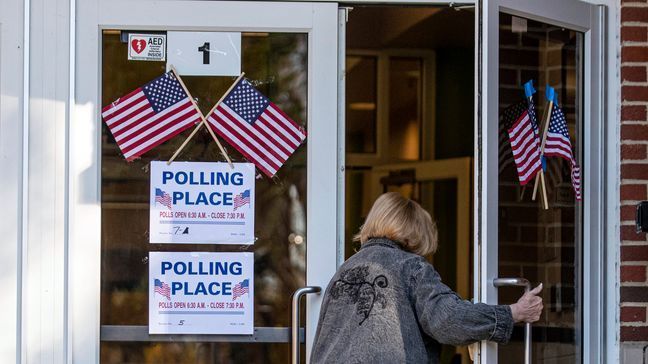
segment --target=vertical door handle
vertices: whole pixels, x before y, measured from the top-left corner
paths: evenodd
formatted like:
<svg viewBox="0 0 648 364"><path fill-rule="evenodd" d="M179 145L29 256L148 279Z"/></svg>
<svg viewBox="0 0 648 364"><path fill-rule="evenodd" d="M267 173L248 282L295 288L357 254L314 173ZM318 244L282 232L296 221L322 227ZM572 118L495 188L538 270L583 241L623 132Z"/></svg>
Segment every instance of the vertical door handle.
<svg viewBox="0 0 648 364"><path fill-rule="evenodd" d="M300 364L300 339L299 335L300 327L300 305L301 297L307 294L317 293L318 295L321 291L321 287L313 286L308 286L297 289L294 293L292 299L292 312L291 335L291 344L292 364Z"/></svg>
<svg viewBox="0 0 648 364"><path fill-rule="evenodd" d="M531 290L531 284L527 279L523 278L496 278L493 280L493 284L496 288L508 286L513 286L524 287L526 293ZM531 343L532 345L532 340L531 323L525 323L525 357L524 364L531 364L532 352Z"/></svg>

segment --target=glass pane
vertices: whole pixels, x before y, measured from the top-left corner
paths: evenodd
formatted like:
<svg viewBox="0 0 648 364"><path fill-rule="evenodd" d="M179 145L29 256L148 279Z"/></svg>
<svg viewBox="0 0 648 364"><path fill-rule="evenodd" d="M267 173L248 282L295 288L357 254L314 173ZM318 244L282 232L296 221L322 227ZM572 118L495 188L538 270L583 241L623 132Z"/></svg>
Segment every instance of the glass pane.
<svg viewBox="0 0 648 364"><path fill-rule="evenodd" d="M101 177L102 207L101 325L148 325L148 274L147 259L149 251L249 251L255 254L255 326L290 326L290 301L293 291L305 284L306 222L306 146L301 146L280 170L273 181L261 176L256 181L255 246L162 244L148 244L149 161L167 160L188 135L187 131L147 153L142 159L127 164L111 134L102 122L102 172ZM242 68L249 80L283 110L305 126L307 122L307 34L269 33L242 33ZM160 362L157 358L183 357L184 362L227 362L241 358L245 362L272 362L283 363L289 360L287 347L277 350L282 345L266 344L206 344L177 342L162 344L140 344L102 343L102 358L107 362ZM110 102L163 73L166 65L161 62L127 61L127 44L120 42L120 31L103 31L102 105ZM184 76L184 81L205 115L233 82L233 77ZM181 153L178 160L197 161L222 161L222 156L208 132L203 128ZM221 140L233 161L245 161L242 156Z"/></svg>
<svg viewBox="0 0 648 364"><path fill-rule="evenodd" d="M384 191L394 191L420 202L437 220L439 228L440 248L434 257L429 257L440 272L443 280L454 288L461 288L465 299L471 298L465 282L472 281L471 264L457 265L460 258L470 262L472 252L465 252L465 245L457 245L458 236L470 236L470 217L457 221L458 211L470 211L470 206L458 206L459 195L466 201L471 201L473 191L460 191L456 178L449 177L450 171L458 171L465 161L474 155L473 130L475 123L472 97L474 85L474 12L453 9L446 6L355 6L348 19L346 37L347 54L360 55L365 59L372 55L378 58L379 80L375 97L372 84L346 75L346 110L357 100L351 90L371 90L371 100L378 100L378 120L371 123L363 135L375 135L374 123L378 123L379 141L376 158L362 158L357 155L357 140L352 136L357 130L347 111L346 134L347 155L345 169L345 257L350 258L361 246L351 239L359 230L376 198ZM466 347L444 346L440 363L445 364L470 362ZM440 169L445 168L443 179L433 178Z"/></svg>
<svg viewBox="0 0 648 364"><path fill-rule="evenodd" d="M376 153L377 145L377 58L372 56L355 56L351 55L346 57L346 75L347 79L346 88L346 144L347 152L352 153Z"/></svg>
<svg viewBox="0 0 648 364"><path fill-rule="evenodd" d="M512 32L512 16L500 13L500 70L499 89L500 109L499 206L499 277L526 277L536 286L541 281L544 285L543 297L545 308L540 321L533 327L533 361L547 363L576 363L581 360L580 343L582 324L581 246L580 233L582 218L575 198L570 175L570 163L559 158L548 157L545 175L549 209L543 210L540 198L532 201L533 180L524 188L520 184L506 133L505 109L524 100L523 83L532 78L539 91L534 97L539 125L546 107L544 84L549 83L559 95L559 105L564 112L575 158L579 160L582 120L581 72L582 68L583 34L568 29L528 20L526 32ZM523 355L523 327L516 326L511 345L499 345L500 362L521 362ZM499 303L513 303L521 294L520 288L499 289Z"/></svg>
<svg viewBox="0 0 648 364"><path fill-rule="evenodd" d="M252 344L230 343L169 342L153 343L127 342L104 342L101 347L101 363L106 364L149 363L177 363L196 364L219 363L286 363L290 361L290 344Z"/></svg>
<svg viewBox="0 0 648 364"><path fill-rule="evenodd" d="M423 73L422 60L418 58L392 57L389 63L389 97L388 158L399 160L416 160L420 159L421 124L422 114L421 110L422 98L422 83Z"/></svg>

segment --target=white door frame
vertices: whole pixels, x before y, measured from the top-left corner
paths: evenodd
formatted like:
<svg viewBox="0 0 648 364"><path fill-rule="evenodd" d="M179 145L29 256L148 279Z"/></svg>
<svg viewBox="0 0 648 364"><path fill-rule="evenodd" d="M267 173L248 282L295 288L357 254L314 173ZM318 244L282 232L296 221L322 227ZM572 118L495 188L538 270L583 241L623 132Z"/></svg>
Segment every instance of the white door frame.
<svg viewBox="0 0 648 364"><path fill-rule="evenodd" d="M3 272L1 278L5 285L4 293L0 297L0 307L4 308L5 329L0 335L0 362L18 362L22 355L22 332L20 318L22 314L23 253L22 246L26 246L27 233L28 193L27 184L29 132L29 77L23 72L30 65L26 65L24 51L26 43L24 30L28 27L23 18L24 6L23 1L8 1L0 0L0 64L0 170L2 174L2 188L0 188L0 198L7 212L0 221L0 266Z"/></svg>
<svg viewBox="0 0 648 364"><path fill-rule="evenodd" d="M229 1L211 2L203 1L99 0L84 0L77 3L75 97L70 123L70 151L69 272L69 316L71 361L85 363L99 362L100 334L100 283L101 249L100 245L101 120L99 114L101 107L101 29L158 30L247 31L268 32L308 32L308 125L309 139L307 145L308 160L307 169L307 285L326 287L336 268L336 201L328 196L336 195L336 143L337 137L336 120L337 84L334 76L337 72L337 3L294 3ZM306 346L310 350L319 314L321 296L310 295L307 299Z"/></svg>
<svg viewBox="0 0 648 364"><path fill-rule="evenodd" d="M480 301L493 304L497 303L497 292L492 283L498 274L498 173L498 122L499 50L499 13L504 12L544 22L563 26L584 33L583 112L584 121L582 162L583 200L581 207L583 219L583 256L582 279L583 289L582 326L583 363L598 363L604 358L605 344L602 322L605 315L602 305L605 264L603 257L606 228L604 222L605 192L604 187L605 135L601 126L605 116L602 104L605 99L603 62L604 56L601 28L604 23L604 7L597 6L574 0L545 0L540 2L531 0L483 0L478 4L477 37L477 69L476 89L480 91L476 95L476 150L478 154L475 166L475 192L477 197L475 214L475 251L479 252L475 264L475 272L479 272L479 282L476 294ZM482 363L495 363L497 359L497 344L482 342L480 349L480 358Z"/></svg>

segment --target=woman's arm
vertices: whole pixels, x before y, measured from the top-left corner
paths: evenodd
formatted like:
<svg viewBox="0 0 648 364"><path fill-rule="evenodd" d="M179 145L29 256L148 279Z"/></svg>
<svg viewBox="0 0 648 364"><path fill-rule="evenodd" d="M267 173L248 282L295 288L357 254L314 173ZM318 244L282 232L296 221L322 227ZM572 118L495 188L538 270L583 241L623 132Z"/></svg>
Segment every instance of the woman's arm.
<svg viewBox="0 0 648 364"><path fill-rule="evenodd" d="M474 304L461 298L441 281L440 276L429 263L422 259L418 260L412 270L412 278L410 282L410 294L421 328L430 336L442 344L459 345L464 345L483 340L489 340L505 344L510 339L514 322L510 306L506 305L489 305L481 303Z"/></svg>

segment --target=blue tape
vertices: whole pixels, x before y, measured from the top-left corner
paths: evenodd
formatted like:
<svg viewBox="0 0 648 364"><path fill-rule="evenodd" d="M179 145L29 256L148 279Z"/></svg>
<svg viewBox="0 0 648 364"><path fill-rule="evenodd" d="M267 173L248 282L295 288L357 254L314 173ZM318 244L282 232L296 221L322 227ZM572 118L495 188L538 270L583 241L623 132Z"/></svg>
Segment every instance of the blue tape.
<svg viewBox="0 0 648 364"><path fill-rule="evenodd" d="M554 94L554 99L553 99L554 101L553 102L555 107L558 107L558 94L556 91Z"/></svg>
<svg viewBox="0 0 648 364"><path fill-rule="evenodd" d="M542 169L545 173L547 168L546 159L544 155L543 154L541 157L541 158Z"/></svg>
<svg viewBox="0 0 648 364"><path fill-rule="evenodd" d="M531 79L528 81L523 85L526 97L529 98L536 92L536 90L533 86L533 80Z"/></svg>
<svg viewBox="0 0 648 364"><path fill-rule="evenodd" d="M550 101L555 99L555 89L548 84L546 86L545 96L547 101Z"/></svg>

